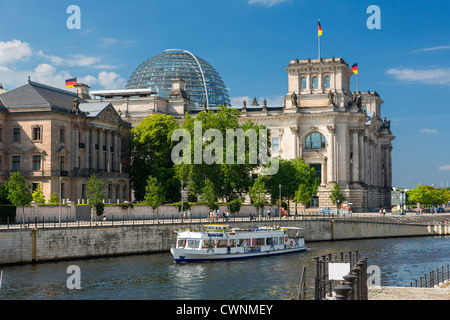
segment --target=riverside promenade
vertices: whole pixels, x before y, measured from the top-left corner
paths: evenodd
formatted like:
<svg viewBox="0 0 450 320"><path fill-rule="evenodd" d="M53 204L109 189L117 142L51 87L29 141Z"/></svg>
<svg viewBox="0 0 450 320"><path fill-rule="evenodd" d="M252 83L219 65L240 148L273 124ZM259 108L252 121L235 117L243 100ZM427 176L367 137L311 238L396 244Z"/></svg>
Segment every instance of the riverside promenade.
<svg viewBox="0 0 450 320"><path fill-rule="evenodd" d="M450 285L447 281L447 283L435 288L428 288L406 287L395 287L379 286L369 287L369 300L450 300Z"/></svg>

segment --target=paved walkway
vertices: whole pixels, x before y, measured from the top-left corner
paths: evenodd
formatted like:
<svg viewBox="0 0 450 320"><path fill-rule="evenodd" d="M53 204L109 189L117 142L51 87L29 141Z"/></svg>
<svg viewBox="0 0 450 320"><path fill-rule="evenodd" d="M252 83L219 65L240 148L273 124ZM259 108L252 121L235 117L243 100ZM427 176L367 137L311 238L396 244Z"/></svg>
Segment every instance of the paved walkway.
<svg viewBox="0 0 450 320"><path fill-rule="evenodd" d="M405 287L369 287L369 300L450 300L450 287L447 283L447 286L439 288L427 288Z"/></svg>

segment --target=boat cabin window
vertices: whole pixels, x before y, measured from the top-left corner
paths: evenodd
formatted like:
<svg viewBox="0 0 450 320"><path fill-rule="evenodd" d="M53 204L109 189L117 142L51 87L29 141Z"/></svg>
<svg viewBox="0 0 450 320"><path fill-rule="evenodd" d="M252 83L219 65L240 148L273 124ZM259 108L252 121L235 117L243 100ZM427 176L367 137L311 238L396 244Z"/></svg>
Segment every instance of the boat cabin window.
<svg viewBox="0 0 450 320"><path fill-rule="evenodd" d="M188 240L187 243L186 248L190 248L194 249L199 248L200 242L200 240Z"/></svg>
<svg viewBox="0 0 450 320"><path fill-rule="evenodd" d="M230 239L229 242L229 246L231 247L235 247L236 245L236 240L234 239Z"/></svg>
<svg viewBox="0 0 450 320"><path fill-rule="evenodd" d="M184 239L179 239L177 243L177 248L184 248L186 244L186 240Z"/></svg>
<svg viewBox="0 0 450 320"><path fill-rule="evenodd" d="M204 240L202 246L202 248L206 249L210 248L214 248L214 240Z"/></svg>
<svg viewBox="0 0 450 320"><path fill-rule="evenodd" d="M238 246L241 247L245 246L246 244L246 239L238 239Z"/></svg>
<svg viewBox="0 0 450 320"><path fill-rule="evenodd" d="M217 248L226 247L227 247L228 243L228 241L226 240L217 240L216 245L217 243Z"/></svg>

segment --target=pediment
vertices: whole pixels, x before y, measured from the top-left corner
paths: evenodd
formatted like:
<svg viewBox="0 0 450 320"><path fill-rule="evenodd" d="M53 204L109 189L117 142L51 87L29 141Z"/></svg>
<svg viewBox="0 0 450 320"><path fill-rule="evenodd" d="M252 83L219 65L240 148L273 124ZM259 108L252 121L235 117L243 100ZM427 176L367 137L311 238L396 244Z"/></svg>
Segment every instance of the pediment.
<svg viewBox="0 0 450 320"><path fill-rule="evenodd" d="M121 117L120 116L115 109L110 103L109 105L96 116L97 119L113 123L121 123L122 121Z"/></svg>
<svg viewBox="0 0 450 320"><path fill-rule="evenodd" d="M13 154L17 154L21 153L20 154L24 153L24 150L16 146L13 147L8 150L8 153Z"/></svg>
<svg viewBox="0 0 450 320"><path fill-rule="evenodd" d="M68 147L62 146L59 148L58 148L56 152L59 154L66 154L70 153L68 149L66 148Z"/></svg>
<svg viewBox="0 0 450 320"><path fill-rule="evenodd" d="M312 159L319 160L325 160L327 157L324 155L318 152L314 151L310 152L304 152L303 155L303 159L314 160Z"/></svg>
<svg viewBox="0 0 450 320"><path fill-rule="evenodd" d="M28 153L38 153L43 154L46 152L42 149L37 147L38 146L34 146L28 150Z"/></svg>

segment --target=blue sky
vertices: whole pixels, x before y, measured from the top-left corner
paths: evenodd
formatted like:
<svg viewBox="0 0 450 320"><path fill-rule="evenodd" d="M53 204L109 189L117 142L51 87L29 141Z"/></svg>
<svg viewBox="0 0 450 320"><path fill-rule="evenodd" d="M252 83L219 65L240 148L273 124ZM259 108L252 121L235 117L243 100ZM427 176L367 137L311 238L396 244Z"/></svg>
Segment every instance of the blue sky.
<svg viewBox="0 0 450 320"><path fill-rule="evenodd" d="M255 97L268 100L269 105L279 105L287 91L288 74L284 69L292 59L317 58L317 20L320 19L323 30L321 41L321 57L343 57L350 65L357 61L359 65L359 91L377 91L384 101L382 116L392 120L391 129L396 138L393 144L393 184L397 187L414 188L418 183L450 186L450 44L449 1L384 1L254 0L196 0L66 1L0 1L0 31L0 83L9 90L25 84L29 75L32 80L64 88L64 80L73 77L91 85L93 90L123 88L134 69L145 60L167 49L175 48L189 50L212 64L221 75L228 89L231 100L237 104ZM81 30L68 30L66 23L70 15L65 12L71 4L81 8ZM369 30L365 22L371 15L365 12L370 5L377 5L381 10L381 29ZM355 90L355 78L351 88Z"/></svg>

